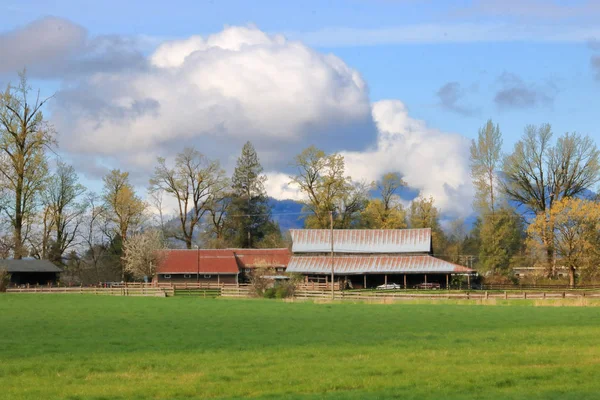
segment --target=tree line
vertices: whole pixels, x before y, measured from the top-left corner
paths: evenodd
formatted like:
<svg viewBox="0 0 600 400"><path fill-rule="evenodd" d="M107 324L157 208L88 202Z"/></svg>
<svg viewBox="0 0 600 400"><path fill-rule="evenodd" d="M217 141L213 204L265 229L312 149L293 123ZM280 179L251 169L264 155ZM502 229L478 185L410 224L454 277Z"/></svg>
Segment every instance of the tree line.
<svg viewBox="0 0 600 400"><path fill-rule="evenodd" d="M212 160L193 147L185 147L172 161L159 157L149 179L146 200L135 189L128 172L115 169L104 175L102 193L91 193L80 183L75 169L55 156L58 135L43 116L42 110L47 101L31 90L23 73L17 85L9 85L0 98L0 258L34 257L49 260L64 267L80 280L101 281L152 276L159 261L151 250L168 247L207 248L244 247L281 247L290 244L274 220L265 187L266 177L255 149L250 142L244 144L232 176L228 177L217 160ZM336 229L377 229L432 228L435 255L446 260L475 267L490 280L511 280L513 268L532 268L531 279L558 279L564 270L571 281L592 282L598 278L600 255L600 203L592 191L600 180L600 153L591 137L569 132L555 139L550 125L528 126L510 153L502 154L502 132L490 119L480 130L470 149L470 164L476 196L473 205L477 220L471 225L462 220L442 221L434 198L419 195L411 201L402 200L403 188L407 186L399 173L389 172L376 182L356 182L346 175L343 155L329 154L313 146L303 150L291 162L290 182L304 194L302 222L306 228L330 228L330 214Z"/></svg>

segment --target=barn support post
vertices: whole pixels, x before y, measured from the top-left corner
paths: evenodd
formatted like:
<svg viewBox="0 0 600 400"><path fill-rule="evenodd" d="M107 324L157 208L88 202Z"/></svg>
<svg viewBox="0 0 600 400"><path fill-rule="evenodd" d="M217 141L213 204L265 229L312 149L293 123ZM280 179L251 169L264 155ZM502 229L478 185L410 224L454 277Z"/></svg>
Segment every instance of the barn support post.
<svg viewBox="0 0 600 400"><path fill-rule="evenodd" d="M384 284L387 285L387 274L385 274L384 277Z"/></svg>
<svg viewBox="0 0 600 400"><path fill-rule="evenodd" d="M367 287L367 278L366 273L363 277L364 283L363 288L366 289Z"/></svg>
<svg viewBox="0 0 600 400"><path fill-rule="evenodd" d="M471 287L470 278L470 274L467 274L468 288L470 291Z"/></svg>
<svg viewBox="0 0 600 400"><path fill-rule="evenodd" d="M450 289L449 284L449 274L446 274L446 289L448 290Z"/></svg>
<svg viewBox="0 0 600 400"><path fill-rule="evenodd" d="M407 289L407 277L405 273L404 276L404 289Z"/></svg>
<svg viewBox="0 0 600 400"><path fill-rule="evenodd" d="M424 283L427 284L427 274L425 274L424 277Z"/></svg>

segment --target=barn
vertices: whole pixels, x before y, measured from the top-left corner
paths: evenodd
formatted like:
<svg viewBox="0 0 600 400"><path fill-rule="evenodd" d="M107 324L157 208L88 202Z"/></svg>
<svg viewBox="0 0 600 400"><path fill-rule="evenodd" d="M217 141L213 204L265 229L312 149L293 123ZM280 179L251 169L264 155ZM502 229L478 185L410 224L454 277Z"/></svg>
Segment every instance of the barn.
<svg viewBox="0 0 600 400"><path fill-rule="evenodd" d="M348 230L306 229L290 230L293 243L292 255L286 272L303 274L307 282L326 282L331 281L332 268L335 281L344 282L354 288L366 288L395 283L404 288L410 288L416 286L427 287L427 284L448 288L453 275L473 275L475 270L434 257L431 229L393 229L387 230L357 229Z"/></svg>
<svg viewBox="0 0 600 400"><path fill-rule="evenodd" d="M62 271L61 269L48 260L28 259L8 259L4 260L0 260L0 269L6 269L11 276L10 283L17 286L24 285L41 285L56 284L58 280L59 275Z"/></svg>
<svg viewBox="0 0 600 400"><path fill-rule="evenodd" d="M157 278L159 282L184 283L222 283L233 284L246 281L256 267L262 267L272 268L276 273L284 273L291 256L290 252L286 247L277 249L193 249L189 250L183 249L167 250L157 270Z"/></svg>

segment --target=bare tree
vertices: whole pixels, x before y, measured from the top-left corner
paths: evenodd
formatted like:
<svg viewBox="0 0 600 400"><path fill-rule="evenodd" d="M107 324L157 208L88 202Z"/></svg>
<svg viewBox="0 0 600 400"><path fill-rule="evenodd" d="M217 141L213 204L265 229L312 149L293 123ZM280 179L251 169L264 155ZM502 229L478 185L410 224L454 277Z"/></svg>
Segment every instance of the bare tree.
<svg viewBox="0 0 600 400"><path fill-rule="evenodd" d="M188 249L192 248L193 237L195 230L203 215L207 212L212 201L220 196L220 194L229 184L218 162L209 160L194 148L186 148L176 156L174 167L168 167L165 158L158 158L158 164L150 181L150 193L162 190L173 197L177 201L180 230L174 237L179 240L183 241Z"/></svg>
<svg viewBox="0 0 600 400"><path fill-rule="evenodd" d="M0 95L0 151L3 155L0 159L0 173L3 177L4 188L10 197L3 209L5 215L10 219L13 230L14 247L13 252L15 258L19 259L27 253L24 245L29 231L29 224L36 210L39 194L44 187L47 174L47 166L45 151L56 144L54 131L44 119L41 110L48 99L40 99L39 90L33 102L29 102L31 89L28 85L26 76L24 71L20 76L20 80L17 86L8 86L5 92Z"/></svg>
<svg viewBox="0 0 600 400"><path fill-rule="evenodd" d="M50 212L51 223L55 233L49 256L49 259L55 263L61 263L63 255L72 245L76 244L75 240L78 236L78 232L86 206L81 200L81 196L85 193L86 189L84 186L78 183L78 177L73 167L59 161L55 172L49 180L48 187L43 196L43 200L47 208Z"/></svg>

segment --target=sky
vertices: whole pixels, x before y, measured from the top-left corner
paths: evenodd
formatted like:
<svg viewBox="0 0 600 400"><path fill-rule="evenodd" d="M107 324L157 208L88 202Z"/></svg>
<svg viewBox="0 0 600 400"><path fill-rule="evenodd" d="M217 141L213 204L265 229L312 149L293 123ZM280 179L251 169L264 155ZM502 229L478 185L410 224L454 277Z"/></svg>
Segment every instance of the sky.
<svg viewBox="0 0 600 400"><path fill-rule="evenodd" d="M245 140L254 143L269 178L266 190L275 198L299 198L298 191L288 185L292 158L308 145L344 154L348 173L356 180L374 181L387 172L400 172L411 188L433 198L448 218L469 216L473 193L469 171L469 143L489 117L499 124L504 137L503 151L509 152L527 124L551 123L556 136L568 131L589 135L600 145L596 114L600 81L600 1L503 0L439 1L432 0L208 1L93 1L57 0L53 1L1 0L0 5L0 85L15 81L16 72L26 67L31 85L52 96L45 113L59 134L59 154L79 170L83 182L99 191L101 176L113 167L128 170L141 191L145 188L157 156L171 158L185 146L193 146L231 172Z"/></svg>

